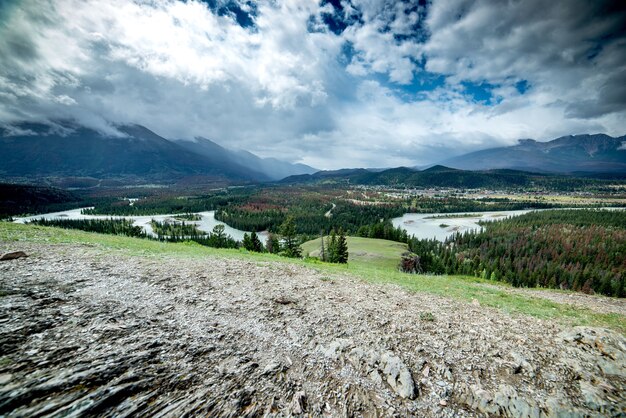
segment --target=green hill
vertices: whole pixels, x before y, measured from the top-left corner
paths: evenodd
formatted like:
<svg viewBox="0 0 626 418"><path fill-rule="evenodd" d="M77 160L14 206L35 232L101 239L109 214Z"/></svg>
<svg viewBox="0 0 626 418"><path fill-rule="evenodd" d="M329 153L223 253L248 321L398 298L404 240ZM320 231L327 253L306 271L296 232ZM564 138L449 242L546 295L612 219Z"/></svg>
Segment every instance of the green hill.
<svg viewBox="0 0 626 418"><path fill-rule="evenodd" d="M504 169L497 170L475 171L460 170L442 166L435 166L422 171L405 167L394 168L381 171L371 171L362 169L331 171L321 171L314 174L309 174L287 177L280 182L286 184L338 184L379 185L397 187L411 187L430 188L434 187L453 188L488 188L492 189L507 188L520 189L539 186L551 189L561 190L565 187L569 189L597 183L597 180L577 178L569 176L528 172Z"/></svg>
<svg viewBox="0 0 626 418"><path fill-rule="evenodd" d="M374 266L391 270L397 270L401 254L407 250L406 244L386 240L355 237L347 237L349 256L348 260L350 264L355 264L366 266ZM313 257L318 257L321 247L319 238L303 243L302 246L304 255L308 254Z"/></svg>

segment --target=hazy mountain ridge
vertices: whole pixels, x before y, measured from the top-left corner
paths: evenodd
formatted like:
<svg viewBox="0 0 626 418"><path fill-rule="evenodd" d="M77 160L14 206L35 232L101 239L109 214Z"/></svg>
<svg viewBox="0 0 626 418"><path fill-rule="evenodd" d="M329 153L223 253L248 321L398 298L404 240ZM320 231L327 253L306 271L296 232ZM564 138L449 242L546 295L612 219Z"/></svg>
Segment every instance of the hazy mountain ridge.
<svg viewBox="0 0 626 418"><path fill-rule="evenodd" d="M381 171L372 171L364 169L352 169L332 171L321 171L311 175L293 176L283 179L281 183L311 183L330 182L351 184L420 187L481 188L520 187L529 186L539 179L548 177L547 175L513 170L497 170L473 171L461 170L438 165L420 171L413 168L403 167L394 168Z"/></svg>
<svg viewBox="0 0 626 418"><path fill-rule="evenodd" d="M603 134L562 136L547 142L541 142L530 139L521 139L517 145L481 150L444 160L440 164L451 167L467 170L512 169L540 172L573 173L601 173L626 172L626 135L616 138Z"/></svg>
<svg viewBox="0 0 626 418"><path fill-rule="evenodd" d="M231 150L223 147L203 137L198 137L194 141L176 140L175 143L188 150L201 155L211 158L219 158L247 168L263 174L272 180L278 180L292 175L307 174L312 174L318 170L303 164L293 164L273 158L262 158L250 152L243 150Z"/></svg>
<svg viewBox="0 0 626 418"><path fill-rule="evenodd" d="M262 182L273 180L281 173L288 175L314 169L275 160L262 159L248 152L245 156L235 151L228 150L206 139L200 139L196 142L166 139L140 125L115 126L121 135L107 135L89 128L64 124L61 130L42 124L17 124L18 131L5 127L0 129L0 154L4 156L0 162L0 177L6 178L27 177L31 178L58 177L133 178L164 182L188 178L199 177L199 181Z"/></svg>

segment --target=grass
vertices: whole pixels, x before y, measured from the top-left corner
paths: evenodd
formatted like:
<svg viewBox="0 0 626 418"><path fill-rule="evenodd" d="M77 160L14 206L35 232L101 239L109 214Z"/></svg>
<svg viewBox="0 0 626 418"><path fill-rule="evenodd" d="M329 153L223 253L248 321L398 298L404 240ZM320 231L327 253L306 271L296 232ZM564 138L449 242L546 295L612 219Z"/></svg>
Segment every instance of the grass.
<svg viewBox="0 0 626 418"><path fill-rule="evenodd" d="M157 257L203 258L209 256L232 258L245 258L252 261L289 263L306 266L322 273L326 280L341 279L336 276L348 273L371 283L398 285L410 291L426 293L451 298L468 304L475 299L483 306L492 307L513 315L528 315L543 319L556 321L567 326L585 325L609 328L626 335L626 319L625 315L596 313L591 310L554 302L538 297L511 293L507 284L488 281L476 278L459 276L437 276L404 274L397 271L399 256L406 248L401 244L389 241L352 237L347 237L350 256L348 265L335 265L312 260L307 261L288 259L274 255L253 253L242 250L214 249L194 243L165 243L143 239L91 233L80 231L0 222L0 242L11 242L74 243L94 246L107 251L114 251L126 256ZM319 245L317 239L304 244L304 253L317 251Z"/></svg>
<svg viewBox="0 0 626 418"><path fill-rule="evenodd" d="M577 206L582 205L603 204L626 204L626 200L622 197L596 197L580 196L560 195L558 194L550 195L530 196L522 194L498 194L488 196L495 199L508 199L514 201L535 201L564 205L572 205ZM475 198L476 196L467 196Z"/></svg>
<svg viewBox="0 0 626 418"><path fill-rule="evenodd" d="M397 269L401 254L407 250L407 245L402 243L379 239L375 239L356 237L347 237L349 256L348 262L351 264L362 264L374 266L381 269L389 270L393 270ZM302 245L303 253L315 257L319 256L321 245L321 239L319 238L303 243ZM328 242L328 238L325 236L325 246Z"/></svg>

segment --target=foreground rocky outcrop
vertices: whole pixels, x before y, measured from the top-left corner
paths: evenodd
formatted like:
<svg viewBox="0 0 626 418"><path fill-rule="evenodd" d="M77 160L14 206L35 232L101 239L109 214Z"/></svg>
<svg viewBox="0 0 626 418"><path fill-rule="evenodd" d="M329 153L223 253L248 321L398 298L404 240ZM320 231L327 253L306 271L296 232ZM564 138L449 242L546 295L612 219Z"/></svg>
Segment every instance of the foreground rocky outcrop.
<svg viewBox="0 0 626 418"><path fill-rule="evenodd" d="M520 316L512 317L496 310L423 294L413 294L392 286L376 286L348 277L329 277L310 269L279 263L257 263L238 259L130 257L86 245L0 244L0 252L23 250L31 257L0 262L0 416L41 416L45 415L160 416L206 415L225 416L289 415L370 416L465 416L497 415L520 417L566 416L617 416L626 413L626 339L613 331L588 328L565 329L553 323Z"/></svg>

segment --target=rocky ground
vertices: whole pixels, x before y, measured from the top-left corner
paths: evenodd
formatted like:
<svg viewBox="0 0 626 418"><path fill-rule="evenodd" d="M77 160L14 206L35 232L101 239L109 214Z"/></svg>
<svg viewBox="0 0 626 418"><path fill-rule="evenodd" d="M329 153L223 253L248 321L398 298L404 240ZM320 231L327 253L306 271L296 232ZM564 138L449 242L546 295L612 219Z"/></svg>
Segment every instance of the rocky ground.
<svg viewBox="0 0 626 418"><path fill-rule="evenodd" d="M288 415L333 416L618 416L626 414L626 339L615 332L589 328L567 329L553 323L523 316L511 317L501 311L424 294L410 293L397 287L368 284L349 276L329 277L307 268L281 263L262 263L214 257L203 259L127 257L90 246L0 243L0 252L23 250L31 256L0 263L0 416L96 415L109 416L173 416L203 415L226 416Z"/></svg>

